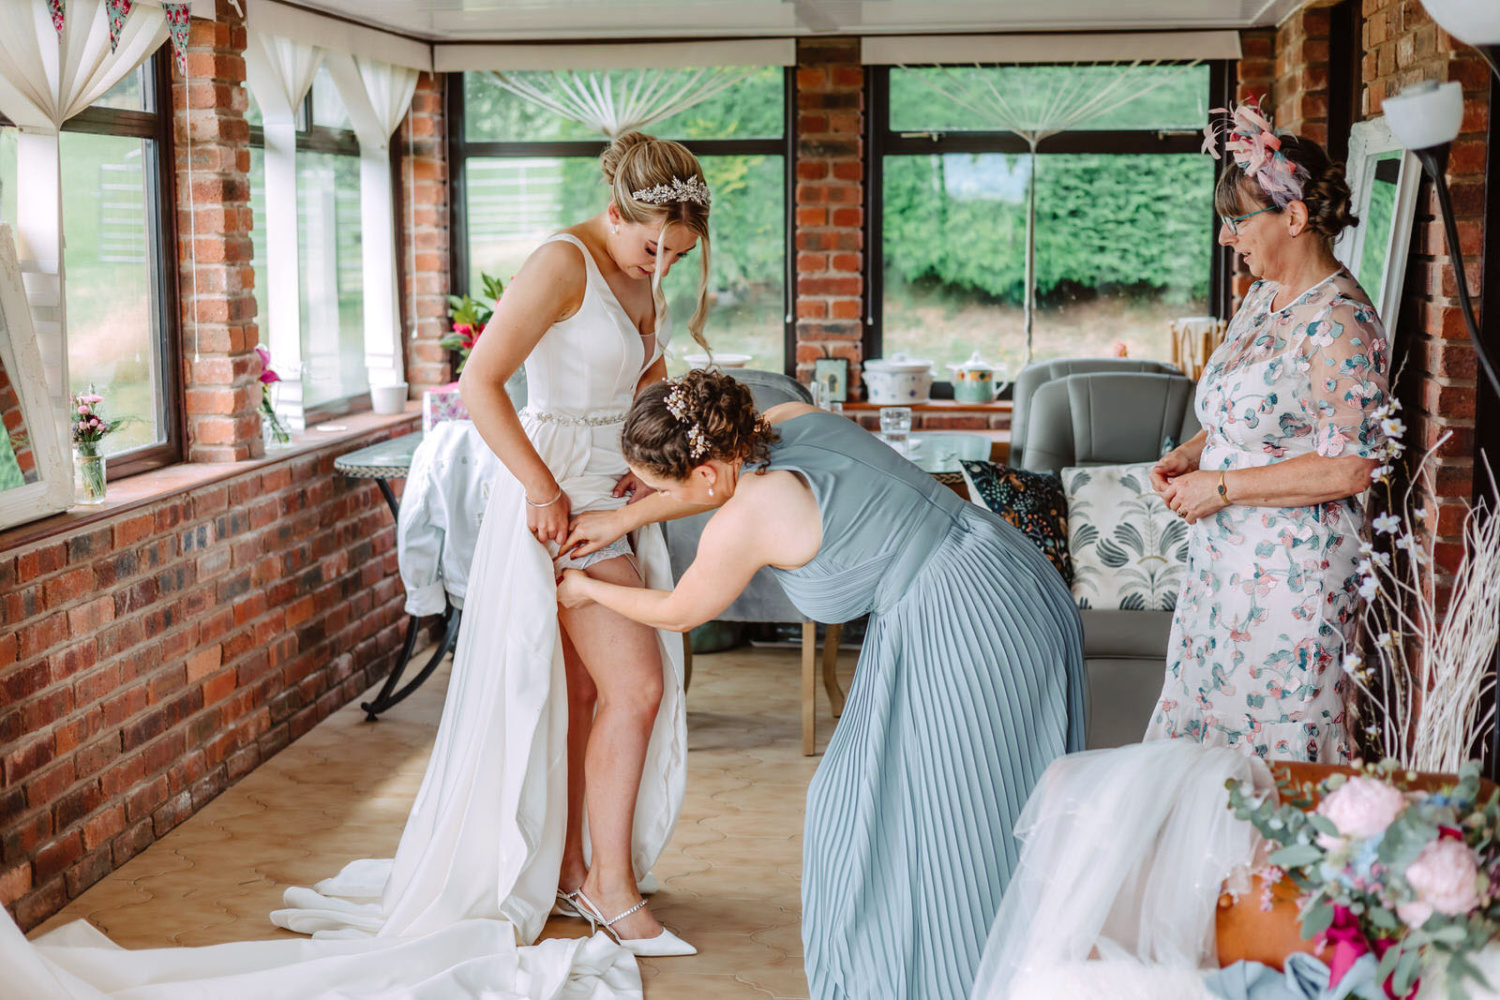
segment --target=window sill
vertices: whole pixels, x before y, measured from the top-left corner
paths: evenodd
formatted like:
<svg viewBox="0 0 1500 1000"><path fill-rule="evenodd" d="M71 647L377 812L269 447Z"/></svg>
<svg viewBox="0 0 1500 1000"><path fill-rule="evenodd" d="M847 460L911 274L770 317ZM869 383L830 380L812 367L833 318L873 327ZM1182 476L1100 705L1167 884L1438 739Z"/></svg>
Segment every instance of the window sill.
<svg viewBox="0 0 1500 1000"><path fill-rule="evenodd" d="M971 413L999 414L1012 412L1013 403L1009 400L1001 400L985 403L964 402L950 399L937 399L917 404L877 404L865 402L845 402L842 409L846 412L875 412L888 406L903 405L918 413L931 413L948 414Z"/></svg>
<svg viewBox="0 0 1500 1000"><path fill-rule="evenodd" d="M261 458L233 463L178 463L109 482L106 503L94 507L76 506L65 512L17 526L0 533L0 551L9 550L102 521L182 493L195 490L260 469L323 452L346 450L350 443L377 431L394 430L393 436L420 431L421 402L409 401L403 414L378 416L370 412L352 413L293 434L290 448L276 450Z"/></svg>

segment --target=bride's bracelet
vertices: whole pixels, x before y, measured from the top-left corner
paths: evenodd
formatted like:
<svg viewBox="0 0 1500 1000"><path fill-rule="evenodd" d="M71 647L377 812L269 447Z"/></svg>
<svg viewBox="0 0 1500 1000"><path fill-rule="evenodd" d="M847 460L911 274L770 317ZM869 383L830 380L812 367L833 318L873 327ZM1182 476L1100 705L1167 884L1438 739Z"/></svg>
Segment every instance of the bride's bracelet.
<svg viewBox="0 0 1500 1000"><path fill-rule="evenodd" d="M537 503L533 502L523 494L523 498L528 506L535 509L539 509L551 506L556 503L562 498L564 491L560 486L558 492L551 500L544 503Z"/></svg>

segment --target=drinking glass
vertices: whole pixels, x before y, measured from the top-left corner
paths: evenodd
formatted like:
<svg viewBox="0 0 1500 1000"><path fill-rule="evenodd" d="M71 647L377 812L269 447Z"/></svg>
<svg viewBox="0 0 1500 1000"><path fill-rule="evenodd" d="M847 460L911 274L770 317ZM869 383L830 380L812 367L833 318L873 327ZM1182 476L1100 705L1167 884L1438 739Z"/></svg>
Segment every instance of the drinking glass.
<svg viewBox="0 0 1500 1000"><path fill-rule="evenodd" d="M880 410L880 432L883 439L900 454L906 455L912 423L912 410L907 407L885 407Z"/></svg>

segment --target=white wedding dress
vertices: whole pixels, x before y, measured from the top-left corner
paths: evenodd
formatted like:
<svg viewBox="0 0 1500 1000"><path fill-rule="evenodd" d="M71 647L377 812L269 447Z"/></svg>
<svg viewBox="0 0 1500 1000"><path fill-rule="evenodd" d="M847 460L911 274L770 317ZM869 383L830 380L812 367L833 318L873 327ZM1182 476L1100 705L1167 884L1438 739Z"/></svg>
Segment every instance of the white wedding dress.
<svg viewBox="0 0 1500 1000"><path fill-rule="evenodd" d="M552 557L527 530L522 486L506 471L495 482L479 535L449 687L434 749L394 859L356 861L312 889L290 888L273 921L316 938L125 952L81 920L28 944L8 917L0 920L0 1000L171 1000L212 997L216 1000L323 1000L327 998L537 1000L625 1000L641 996L641 982L633 957L603 936L535 944L553 903L561 860L567 809L567 698ZM550 329L526 361L529 402L521 422L577 512L619 506L612 489L627 469L620 448L620 430L640 377L665 347L658 341L651 352L580 240L558 233L581 252L588 284L578 313ZM638 879L644 877L672 835L681 809L685 782L686 744L680 636L662 631L659 642L666 681L637 801L632 855ZM658 525L648 525L631 539L635 559L650 588L672 588L667 550Z"/></svg>

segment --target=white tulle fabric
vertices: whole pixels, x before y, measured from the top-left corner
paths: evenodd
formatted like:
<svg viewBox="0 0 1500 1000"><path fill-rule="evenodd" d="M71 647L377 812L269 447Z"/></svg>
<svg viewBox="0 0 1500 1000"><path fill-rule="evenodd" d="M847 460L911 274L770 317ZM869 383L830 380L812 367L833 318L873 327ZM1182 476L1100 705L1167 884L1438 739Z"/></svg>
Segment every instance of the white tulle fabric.
<svg viewBox="0 0 1500 1000"><path fill-rule="evenodd" d="M1069 755L1051 764L1022 812L1016 831L1023 844L1021 859L993 925L971 1000L1052 1000L1057 997L1205 997L1198 970L1216 965L1214 911L1223 881L1253 858L1259 835L1227 810L1227 779L1247 780L1274 794L1274 785L1263 761L1191 741L1171 740Z"/></svg>
<svg viewBox="0 0 1500 1000"><path fill-rule="evenodd" d="M567 698L551 556L527 531L522 486L502 469L491 494L476 546L464 616L437 741L394 859L357 860L313 888L289 888L273 922L315 938L236 943L210 947L125 951L81 920L30 943L0 910L0 1000L354 1000L638 1000L643 986L633 957L600 933L588 939L536 941L552 905L561 860L566 814ZM644 339L604 282L586 248L570 235L555 237L578 246L588 273L588 289L578 314L550 329L526 363L532 411L522 422L577 511L619 506L612 487L627 467L620 452L620 426L538 419L535 412L580 416L628 409L642 371L660 355L661 344L648 353ZM680 636L660 633L665 692L647 752L632 847L637 876L644 878L675 829L685 787L686 743ZM638 564L650 588L672 588L668 554L658 526L650 525L632 538Z"/></svg>

